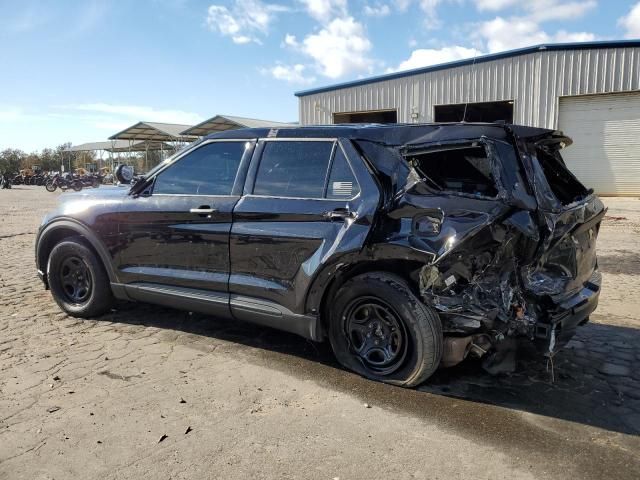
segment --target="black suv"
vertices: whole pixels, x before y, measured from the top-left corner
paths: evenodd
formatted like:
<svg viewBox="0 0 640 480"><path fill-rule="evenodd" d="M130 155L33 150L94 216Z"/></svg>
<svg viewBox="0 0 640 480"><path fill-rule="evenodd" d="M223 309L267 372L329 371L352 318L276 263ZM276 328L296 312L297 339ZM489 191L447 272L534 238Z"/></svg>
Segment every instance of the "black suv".
<svg viewBox="0 0 640 480"><path fill-rule="evenodd" d="M572 141L557 131L504 124L427 124L419 125L358 125L234 130L208 136L159 165L128 189L115 187L84 194L63 194L60 208L43 220L36 243L37 271L61 308L72 316L91 317L107 312L115 299L147 302L267 325L317 341L329 340L340 364L371 379L412 387L424 381L440 366L452 366L467 357L483 357L484 364L495 368L518 338L531 340L547 356L553 356L597 306L600 284L594 245L605 209L600 200L568 171L558 151Z"/></svg>

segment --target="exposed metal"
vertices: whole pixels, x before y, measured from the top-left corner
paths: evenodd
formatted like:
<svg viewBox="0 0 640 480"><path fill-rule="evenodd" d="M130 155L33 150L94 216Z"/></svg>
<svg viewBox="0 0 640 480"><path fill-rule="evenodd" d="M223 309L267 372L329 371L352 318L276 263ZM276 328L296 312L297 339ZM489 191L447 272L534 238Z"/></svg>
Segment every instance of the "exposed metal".
<svg viewBox="0 0 640 480"><path fill-rule="evenodd" d="M331 124L333 113L389 109L398 109L398 121L402 123L421 123L433 121L434 105L514 100L514 123L553 129L558 127L559 98L564 96L633 91L640 90L640 41L628 41L562 45L546 45L477 58L474 62L468 60L339 85L299 93L299 117L301 125L320 124Z"/></svg>
<svg viewBox="0 0 640 480"><path fill-rule="evenodd" d="M279 128L296 125L295 124L280 122L225 115L217 115L181 132L182 135L193 136L204 136L209 134L232 129L245 128Z"/></svg>

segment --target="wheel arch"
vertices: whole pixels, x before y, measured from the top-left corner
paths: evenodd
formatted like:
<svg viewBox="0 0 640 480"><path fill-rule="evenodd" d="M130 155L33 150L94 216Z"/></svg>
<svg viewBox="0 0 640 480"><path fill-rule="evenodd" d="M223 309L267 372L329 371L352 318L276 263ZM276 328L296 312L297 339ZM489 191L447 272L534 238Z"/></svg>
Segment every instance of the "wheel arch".
<svg viewBox="0 0 640 480"><path fill-rule="evenodd" d="M88 247L98 256L106 271L110 282L117 282L117 277L113 268L108 251L104 245L97 236L85 225L75 220L69 219L63 219L54 221L45 227L38 236L36 243L36 260L38 270L42 273L42 277L48 287L47 273L47 266L50 254L56 244L66 239L74 237L78 237L82 238L84 244Z"/></svg>
<svg viewBox="0 0 640 480"><path fill-rule="evenodd" d="M335 271L322 289L320 295L316 294L308 298L307 307L309 311L315 310L318 314L318 338L325 338L328 331L328 321L329 317L328 310L331 304L331 300L346 282L359 275L376 272L392 275L402 280L416 296L420 299L418 280L413 273L418 271L425 263L414 260L400 259L381 259L379 260L368 260L352 263Z"/></svg>

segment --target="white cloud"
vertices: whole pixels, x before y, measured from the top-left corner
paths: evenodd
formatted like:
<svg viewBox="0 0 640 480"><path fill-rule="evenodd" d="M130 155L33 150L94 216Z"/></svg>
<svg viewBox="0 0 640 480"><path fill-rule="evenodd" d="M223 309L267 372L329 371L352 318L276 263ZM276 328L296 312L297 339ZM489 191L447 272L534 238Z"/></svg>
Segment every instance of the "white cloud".
<svg viewBox="0 0 640 480"><path fill-rule="evenodd" d="M298 48L299 44L295 36L291 34L286 34L283 43L284 46L290 46L288 47Z"/></svg>
<svg viewBox="0 0 640 480"><path fill-rule="evenodd" d="M100 121L103 123L114 123L121 124L126 121L128 125L137 121L147 121L167 123L186 124L190 125L198 123L204 119L199 114L180 110L164 109L156 109L152 107L135 105L124 105L101 103L89 103L83 104L64 105L59 107L64 110L69 110L94 114L102 114Z"/></svg>
<svg viewBox="0 0 640 480"><path fill-rule="evenodd" d="M555 0L539 0L524 2L517 0L474 0L476 7L479 11L496 11L503 10L510 7L516 7L523 10L528 19L539 22L550 20L569 20L580 17L597 6L596 0L583 0L577 1Z"/></svg>
<svg viewBox="0 0 640 480"><path fill-rule="evenodd" d="M632 7L627 15L622 17L618 20L618 24L623 27L626 31L625 36L628 38L640 38L640 1Z"/></svg>
<svg viewBox="0 0 640 480"><path fill-rule="evenodd" d="M316 80L314 76L307 77L303 74L307 68L305 65L301 64L287 65L279 64L272 67L262 70L262 74L267 74L276 79L284 81L288 83L297 84L307 84L312 83Z"/></svg>
<svg viewBox="0 0 640 480"><path fill-rule="evenodd" d="M497 11L514 5L520 2L518 0L474 0L476 7L479 11Z"/></svg>
<svg viewBox="0 0 640 480"><path fill-rule="evenodd" d="M305 7L309 15L321 23L326 23L336 17L345 17L347 14L347 0L299 0Z"/></svg>
<svg viewBox="0 0 640 480"><path fill-rule="evenodd" d="M363 25L351 17L335 18L319 31L305 37L299 49L314 60L318 71L324 76L335 79L350 73L370 70L373 61L367 56L371 48L371 43L367 37Z"/></svg>
<svg viewBox="0 0 640 480"><path fill-rule="evenodd" d="M437 49L418 49L413 51L408 59L400 63L398 67L394 69L388 69L387 72L389 72L419 68L474 57L482 54L482 52L476 49L459 46L453 46Z"/></svg>
<svg viewBox="0 0 640 480"><path fill-rule="evenodd" d="M593 33L587 32L568 32L561 30L554 35L553 40L556 42L584 42L593 41L597 38Z"/></svg>
<svg viewBox="0 0 640 480"><path fill-rule="evenodd" d="M235 44L244 44L252 42L261 43L257 35L267 35L271 24L274 20L278 12L288 11L288 8L280 5L263 3L259 0L235 0L231 9L221 5L212 5L208 7L207 24L211 30L219 32L222 36L229 36Z"/></svg>
<svg viewBox="0 0 640 480"><path fill-rule="evenodd" d="M383 17L388 16L391 12L389 5L385 4L376 4L372 5L366 4L363 9L363 13L367 16L374 17Z"/></svg>
<svg viewBox="0 0 640 480"><path fill-rule="evenodd" d="M424 23L427 28L437 28L442 24L437 14L437 8L443 0L420 0L419 4L421 9L425 15Z"/></svg>
<svg viewBox="0 0 640 480"><path fill-rule="evenodd" d="M540 29L537 23L523 17L514 17L507 19L501 17L497 17L492 20L481 23L478 33L486 42L487 47L490 52L495 52L507 50L548 42L550 39L549 35Z"/></svg>
<svg viewBox="0 0 640 480"><path fill-rule="evenodd" d="M596 0L577 1L565 2L557 0L537 0L534 2L527 2L524 7L528 12L528 17L534 21L541 22L552 20L569 20L576 19L585 15L590 10L594 9L597 5Z"/></svg>
<svg viewBox="0 0 640 480"><path fill-rule="evenodd" d="M571 32L560 30L553 34L549 33L542 29L539 23L529 17L514 17L504 18L499 16L491 20L480 23L477 27L476 34L484 41L489 52L497 52L545 43L594 41L596 37L592 32Z"/></svg>

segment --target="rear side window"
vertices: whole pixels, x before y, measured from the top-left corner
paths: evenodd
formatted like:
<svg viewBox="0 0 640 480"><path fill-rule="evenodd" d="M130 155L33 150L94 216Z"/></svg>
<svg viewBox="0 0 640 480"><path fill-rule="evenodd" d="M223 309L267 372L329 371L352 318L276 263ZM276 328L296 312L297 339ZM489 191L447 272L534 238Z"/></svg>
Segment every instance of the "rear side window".
<svg viewBox="0 0 640 480"><path fill-rule="evenodd" d="M334 143L323 141L270 141L265 144L256 177L253 193L257 195L305 198L323 198L325 184Z"/></svg>
<svg viewBox="0 0 640 480"><path fill-rule="evenodd" d="M480 145L467 145L446 148L408 156L409 160L416 170L428 181L431 186L440 190L489 197L494 197L499 194L493 172L491 161L484 146Z"/></svg>
<svg viewBox="0 0 640 480"><path fill-rule="evenodd" d="M338 147L335 152L327 186L326 198L331 199L349 199L354 197L361 191L356 179L341 148Z"/></svg>
<svg viewBox="0 0 640 480"><path fill-rule="evenodd" d="M245 142L217 142L207 144L191 152L159 174L156 178L153 191L154 194L214 195L230 195L234 184L239 165L245 149Z"/></svg>

